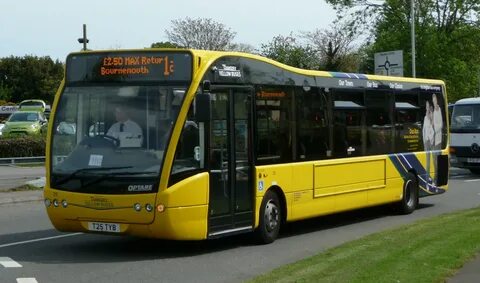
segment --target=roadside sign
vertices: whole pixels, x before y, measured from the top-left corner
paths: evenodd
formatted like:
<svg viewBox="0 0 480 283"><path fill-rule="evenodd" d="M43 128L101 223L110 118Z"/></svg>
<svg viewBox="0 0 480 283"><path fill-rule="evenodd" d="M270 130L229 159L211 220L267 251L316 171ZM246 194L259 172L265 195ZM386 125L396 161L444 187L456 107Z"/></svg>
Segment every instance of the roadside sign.
<svg viewBox="0 0 480 283"><path fill-rule="evenodd" d="M398 50L396 51L392 51L377 53L376 52L374 58L375 66L375 74L377 75L394 76L403 77L403 50Z"/></svg>
<svg viewBox="0 0 480 283"><path fill-rule="evenodd" d="M18 110L18 106L7 105L4 105L0 106L0 114L11 114L17 111Z"/></svg>

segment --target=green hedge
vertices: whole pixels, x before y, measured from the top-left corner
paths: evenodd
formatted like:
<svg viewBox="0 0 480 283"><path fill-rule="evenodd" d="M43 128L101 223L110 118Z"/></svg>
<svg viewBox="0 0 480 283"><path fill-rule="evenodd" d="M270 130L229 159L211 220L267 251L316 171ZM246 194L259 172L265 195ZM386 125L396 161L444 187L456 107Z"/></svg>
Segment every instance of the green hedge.
<svg viewBox="0 0 480 283"><path fill-rule="evenodd" d="M28 157L45 156L45 139L42 137L31 137L25 136L27 137L5 138L0 138L0 158L19 157Z"/></svg>

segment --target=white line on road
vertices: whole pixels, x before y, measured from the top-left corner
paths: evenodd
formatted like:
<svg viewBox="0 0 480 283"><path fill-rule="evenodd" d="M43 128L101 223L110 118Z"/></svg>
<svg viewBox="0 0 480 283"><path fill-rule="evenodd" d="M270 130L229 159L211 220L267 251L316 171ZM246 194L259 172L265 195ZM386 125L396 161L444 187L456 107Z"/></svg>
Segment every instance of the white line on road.
<svg viewBox="0 0 480 283"><path fill-rule="evenodd" d="M465 180L465 182L476 182L480 181L480 179L473 179L469 180Z"/></svg>
<svg viewBox="0 0 480 283"><path fill-rule="evenodd" d="M73 233L71 234L63 235L48 237L43 238L35 239L24 241L17 242L6 244L0 245L0 249L1 248L18 245L30 243L55 239L67 237L79 235L84 233Z"/></svg>
<svg viewBox="0 0 480 283"><path fill-rule="evenodd" d="M0 257L0 265L2 265L6 268L11 268L22 267L22 265L21 265L15 261L8 257Z"/></svg>
<svg viewBox="0 0 480 283"><path fill-rule="evenodd" d="M37 283L39 282L35 279L37 278L18 278L16 279L17 283Z"/></svg>

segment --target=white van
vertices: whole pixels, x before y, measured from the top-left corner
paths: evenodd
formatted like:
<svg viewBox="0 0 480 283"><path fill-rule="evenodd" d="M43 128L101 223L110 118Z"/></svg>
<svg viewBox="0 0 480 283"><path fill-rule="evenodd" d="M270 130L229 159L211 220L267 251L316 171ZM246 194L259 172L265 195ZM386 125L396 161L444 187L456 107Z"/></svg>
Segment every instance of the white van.
<svg viewBox="0 0 480 283"><path fill-rule="evenodd" d="M451 166L469 169L473 174L480 174L480 97L472 98L462 99L456 102L454 108L451 119L450 136L450 162Z"/></svg>

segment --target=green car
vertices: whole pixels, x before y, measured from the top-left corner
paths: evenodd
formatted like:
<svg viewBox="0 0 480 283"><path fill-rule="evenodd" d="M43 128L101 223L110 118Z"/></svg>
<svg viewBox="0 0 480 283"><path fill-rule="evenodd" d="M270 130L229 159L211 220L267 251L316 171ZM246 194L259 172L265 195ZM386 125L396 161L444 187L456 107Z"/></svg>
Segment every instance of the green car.
<svg viewBox="0 0 480 283"><path fill-rule="evenodd" d="M42 100L34 99L30 99L32 100L25 100L21 102L20 102L18 110L21 111L34 111L45 112L46 108L46 103Z"/></svg>
<svg viewBox="0 0 480 283"><path fill-rule="evenodd" d="M47 120L43 112L35 111L18 111L10 115L4 126L2 130L2 137L6 138L24 135L35 135L46 134L47 128Z"/></svg>

